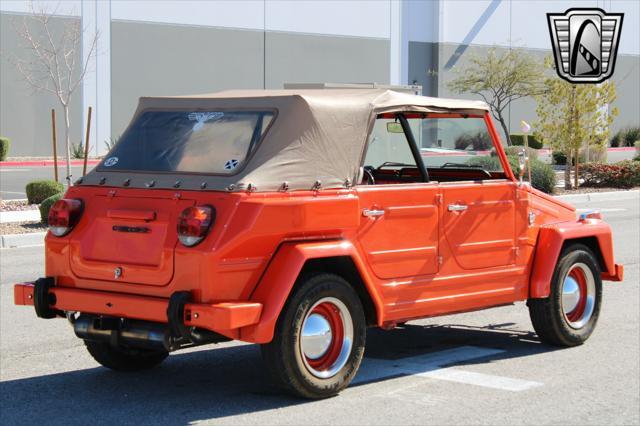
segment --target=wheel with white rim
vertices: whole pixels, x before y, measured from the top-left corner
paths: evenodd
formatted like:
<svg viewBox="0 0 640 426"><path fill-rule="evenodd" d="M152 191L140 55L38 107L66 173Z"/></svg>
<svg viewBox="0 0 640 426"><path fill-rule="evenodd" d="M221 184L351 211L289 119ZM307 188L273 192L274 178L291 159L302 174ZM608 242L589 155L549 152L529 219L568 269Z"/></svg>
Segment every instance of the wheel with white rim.
<svg viewBox="0 0 640 426"><path fill-rule="evenodd" d="M528 303L532 322L535 330L542 341L559 346L573 346L581 344L592 334L598 319L602 295L602 285L600 268L597 260L589 248L580 244L574 244L566 248L562 253L556 266L550 286L550 294L548 298L542 299L530 299Z"/></svg>
<svg viewBox="0 0 640 426"><path fill-rule="evenodd" d="M275 381L284 389L295 395L307 398L323 398L335 395L350 383L357 371L364 353L366 326L362 305L356 292L347 281L338 275L322 273L302 278L287 301L279 318L272 342L261 346L265 363Z"/></svg>

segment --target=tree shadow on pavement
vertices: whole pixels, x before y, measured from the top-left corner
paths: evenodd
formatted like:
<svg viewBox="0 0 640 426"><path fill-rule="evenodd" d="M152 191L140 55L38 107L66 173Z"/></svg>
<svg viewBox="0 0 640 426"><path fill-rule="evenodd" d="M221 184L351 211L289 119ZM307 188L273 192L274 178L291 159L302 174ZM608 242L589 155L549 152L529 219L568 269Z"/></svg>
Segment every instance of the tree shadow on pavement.
<svg viewBox="0 0 640 426"><path fill-rule="evenodd" d="M196 351L174 353L157 369L138 373L118 373L99 367L0 382L0 400L2 424L24 424L36 422L75 424L115 423L119 424L160 423L180 424L270 410L302 404L328 404L328 400L312 402L287 396L271 385L256 345L236 345ZM549 351L554 349L539 343L534 334L507 329L509 325L474 328L455 325L427 326L407 324L390 331L369 329L364 367L368 358L392 362L401 358L427 354L461 346L476 346L501 349L505 352L465 362L471 364L490 362L499 359L523 357Z"/></svg>

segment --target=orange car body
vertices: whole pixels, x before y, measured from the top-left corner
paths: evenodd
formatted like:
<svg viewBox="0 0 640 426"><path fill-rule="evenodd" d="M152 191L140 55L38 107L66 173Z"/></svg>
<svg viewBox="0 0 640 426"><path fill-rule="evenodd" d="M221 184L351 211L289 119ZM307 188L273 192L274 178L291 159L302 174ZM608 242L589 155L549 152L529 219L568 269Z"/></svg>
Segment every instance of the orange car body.
<svg viewBox="0 0 640 426"><path fill-rule="evenodd" d="M46 303L60 312L77 312L166 323L169 298L177 291L189 291L193 297L184 307L184 325L210 330L227 337L248 342L267 343L273 338L275 323L301 272L311 264L348 274L361 296L369 324L386 328L413 319L483 309L548 295L552 272L564 243L580 240L599 256L603 279L618 281L622 279L622 266L615 264L610 227L596 215L578 219L574 207L518 181L511 171L488 112L483 113L495 147L495 153L505 167L504 178L484 181L418 182L288 191L220 191L80 185L69 188L64 198L83 200L84 212L71 232L61 237L46 235L46 276L55 279ZM175 231L179 214L186 206L213 205L218 215L204 241L193 248L180 244ZM15 304L33 305L35 297L33 283L15 284ZM114 225L149 228L147 233L112 232ZM467 206L465 210L450 209L457 204ZM115 268L121 268L120 276L113 277Z"/></svg>

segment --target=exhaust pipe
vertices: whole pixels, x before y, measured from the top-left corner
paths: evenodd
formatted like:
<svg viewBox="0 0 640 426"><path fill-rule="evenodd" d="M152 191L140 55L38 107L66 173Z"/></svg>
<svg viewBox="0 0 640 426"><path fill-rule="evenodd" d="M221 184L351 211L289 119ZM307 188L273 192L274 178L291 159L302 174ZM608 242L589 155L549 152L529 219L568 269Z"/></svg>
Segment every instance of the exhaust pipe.
<svg viewBox="0 0 640 426"><path fill-rule="evenodd" d="M76 336L84 340L95 340L115 343L143 349L160 350L169 350L169 337L168 328L166 324L155 323L151 322L134 320L122 320L118 318L98 317L94 317L86 315L81 315L75 319L73 325Z"/></svg>
<svg viewBox="0 0 640 426"><path fill-rule="evenodd" d="M120 318L94 316L81 314L76 317L72 315L68 317L73 326L76 336L84 340L103 341L116 345L120 344L131 347L150 350L174 351L183 348L232 340L212 331L190 327L185 327L185 336L176 336L171 334L169 325L153 322Z"/></svg>

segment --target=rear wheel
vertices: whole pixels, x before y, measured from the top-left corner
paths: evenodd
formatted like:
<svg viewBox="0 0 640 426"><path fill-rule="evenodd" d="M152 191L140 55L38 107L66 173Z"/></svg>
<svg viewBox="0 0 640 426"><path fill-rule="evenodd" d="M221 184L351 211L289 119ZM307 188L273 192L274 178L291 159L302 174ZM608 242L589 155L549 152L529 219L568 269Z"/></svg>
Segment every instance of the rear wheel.
<svg viewBox="0 0 640 426"><path fill-rule="evenodd" d="M158 365L167 358L169 352L163 351L154 351L120 347L114 347L108 343L104 342L84 340L88 351L95 360L103 366L116 371L137 371L149 369Z"/></svg>
<svg viewBox="0 0 640 426"><path fill-rule="evenodd" d="M590 249L583 245L576 244L568 247L562 253L555 269L551 284L549 297L544 299L529 299L530 315L534 328L542 341L551 344L559 346L573 346L581 344L592 334L598 319L602 295L602 284L598 262Z"/></svg>
<svg viewBox="0 0 640 426"><path fill-rule="evenodd" d="M347 386L356 374L364 353L366 326L363 308L356 292L342 277L331 274L315 274L306 278L297 286L280 315L272 342L262 345L262 352L265 363L275 381L284 389L295 395L307 398L325 398L336 394Z"/></svg>

